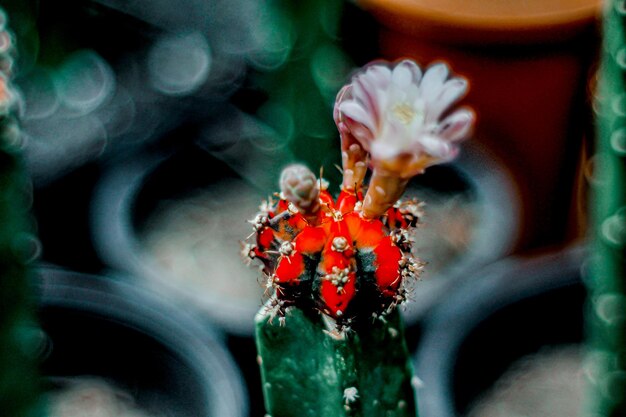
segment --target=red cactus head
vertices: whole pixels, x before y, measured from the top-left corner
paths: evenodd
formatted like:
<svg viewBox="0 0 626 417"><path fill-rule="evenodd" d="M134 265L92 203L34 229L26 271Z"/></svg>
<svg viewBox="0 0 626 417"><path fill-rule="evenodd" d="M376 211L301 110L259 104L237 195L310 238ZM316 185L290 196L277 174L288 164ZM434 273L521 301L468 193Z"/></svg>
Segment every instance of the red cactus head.
<svg viewBox="0 0 626 417"><path fill-rule="evenodd" d="M255 230L256 245L246 245L246 253L250 258L262 260L269 284L273 289L273 305L280 306L277 313L282 314L285 308L292 306L318 310L340 322L352 320L362 312L364 317L382 313L405 299L406 281L418 275L421 264L411 256L411 242L407 237L407 231L416 226L419 213L401 208L417 202L402 203L390 209L386 217L379 219L365 219L360 212L362 196L361 191L343 190L335 202L326 189L319 189L321 181L311 179L312 173L301 166L290 166L281 183L290 190L281 190L279 201L266 203L267 211L261 213L251 222ZM302 178L307 184L298 184L298 178ZM314 196L316 202L310 202L310 196ZM311 190L312 183L318 190Z"/></svg>

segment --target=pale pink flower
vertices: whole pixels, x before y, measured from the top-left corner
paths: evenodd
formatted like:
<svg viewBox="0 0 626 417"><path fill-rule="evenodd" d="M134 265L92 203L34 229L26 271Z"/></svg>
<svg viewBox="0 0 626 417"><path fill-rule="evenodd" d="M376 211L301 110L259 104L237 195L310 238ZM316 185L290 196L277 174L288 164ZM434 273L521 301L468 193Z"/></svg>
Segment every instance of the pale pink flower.
<svg viewBox="0 0 626 417"><path fill-rule="evenodd" d="M431 165L451 161L458 153L458 142L470 136L474 121L474 113L466 108L452 109L453 105L464 96L468 88L468 82L463 78L450 76L448 68L443 62L432 65L423 74L419 66L410 60L403 60L396 64L378 63L370 65L353 77L350 84L346 85L338 94L335 106L334 117L341 136L344 177L343 189L351 190L359 187L365 175L365 165L369 162L373 170L368 190L363 202L363 214L371 219L380 216L402 195L409 179Z"/></svg>
<svg viewBox="0 0 626 417"><path fill-rule="evenodd" d="M393 171L405 178L411 177L430 165L452 160L458 153L457 143L469 135L474 121L474 114L468 109L462 108L450 113L450 109L466 92L468 87L466 79L449 76L448 67L442 63L435 64L427 69L423 75L421 69L413 61L404 60L396 64L382 63L372 64L353 77L351 83L339 92L335 106L335 120L342 135L349 134L360 143L370 155L372 165Z"/></svg>

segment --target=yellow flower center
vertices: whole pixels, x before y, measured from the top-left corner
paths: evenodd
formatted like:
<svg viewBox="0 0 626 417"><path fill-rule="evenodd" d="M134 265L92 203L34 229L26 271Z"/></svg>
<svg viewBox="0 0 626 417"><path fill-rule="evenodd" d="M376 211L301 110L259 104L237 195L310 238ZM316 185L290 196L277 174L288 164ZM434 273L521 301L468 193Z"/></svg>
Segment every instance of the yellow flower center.
<svg viewBox="0 0 626 417"><path fill-rule="evenodd" d="M392 109L393 113L399 121L406 125L410 124L413 120L417 113L413 107L407 103L401 103L395 105Z"/></svg>

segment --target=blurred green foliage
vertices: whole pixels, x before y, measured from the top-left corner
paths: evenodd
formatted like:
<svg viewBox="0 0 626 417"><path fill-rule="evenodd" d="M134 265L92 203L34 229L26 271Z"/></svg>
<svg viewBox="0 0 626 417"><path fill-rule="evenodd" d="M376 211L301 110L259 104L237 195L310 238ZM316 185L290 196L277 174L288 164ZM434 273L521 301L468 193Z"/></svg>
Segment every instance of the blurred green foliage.
<svg viewBox="0 0 626 417"><path fill-rule="evenodd" d="M346 81L353 64L342 48L339 36L339 25L343 8L343 0L269 0L263 4L268 36L272 41L268 43L266 54L253 78L253 82L266 92L268 99L258 110L258 116L280 135L280 140L286 143L294 161L303 162L315 172L323 168L324 176L333 185L339 184L340 176L334 165L340 165L340 155L338 133L333 120L332 111L336 94ZM279 161L285 164L292 161ZM274 53L267 55L268 50Z"/></svg>
<svg viewBox="0 0 626 417"><path fill-rule="evenodd" d="M33 234L33 223L28 210L30 197L30 184L22 164L21 155L23 144L15 114L17 100L15 91L10 84L14 46L12 38L5 26L8 20L7 16L1 13L0 82L0 414L4 416L19 417L41 416L38 396L39 388L36 347L40 331L34 321L34 296L30 280L30 270L27 265L38 254L38 243Z"/></svg>

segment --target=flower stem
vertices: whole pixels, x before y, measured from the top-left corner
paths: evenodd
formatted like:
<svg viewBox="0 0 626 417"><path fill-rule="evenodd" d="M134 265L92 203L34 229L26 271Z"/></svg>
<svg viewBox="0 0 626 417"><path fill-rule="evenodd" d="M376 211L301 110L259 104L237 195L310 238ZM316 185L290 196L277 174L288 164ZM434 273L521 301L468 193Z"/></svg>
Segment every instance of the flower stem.
<svg viewBox="0 0 626 417"><path fill-rule="evenodd" d="M363 215L365 218L374 219L383 215L400 198L407 186L409 179L401 178L384 170L374 168L370 181L368 190L364 199L363 206Z"/></svg>

